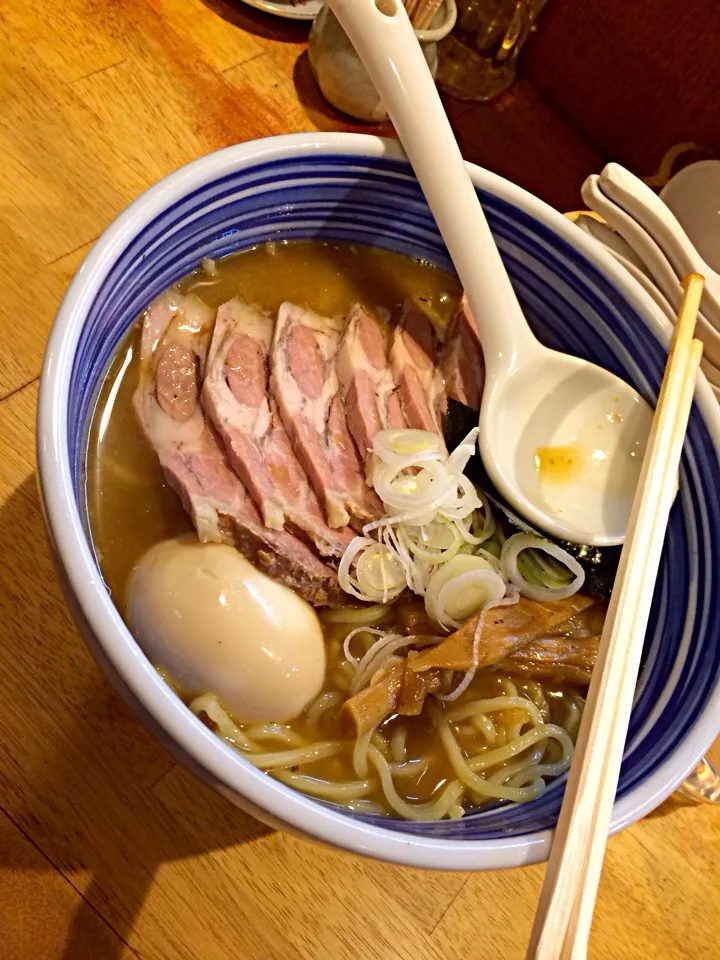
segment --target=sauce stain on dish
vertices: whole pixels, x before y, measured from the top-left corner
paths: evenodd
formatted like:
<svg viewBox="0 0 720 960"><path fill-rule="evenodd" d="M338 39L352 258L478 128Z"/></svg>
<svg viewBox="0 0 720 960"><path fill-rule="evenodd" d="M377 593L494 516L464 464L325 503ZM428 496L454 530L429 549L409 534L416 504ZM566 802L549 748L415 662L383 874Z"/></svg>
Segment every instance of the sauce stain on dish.
<svg viewBox="0 0 720 960"><path fill-rule="evenodd" d="M628 428L630 421L643 419L646 413L636 405L622 409L617 396L611 396L604 414L584 418L579 410L570 411L566 422L553 439L558 442L535 448L532 454L532 474L526 470L529 483L540 486L546 506L558 517L571 515L584 517L588 533L602 526L602 516L598 512L605 497L609 495L615 498L629 516L643 458L645 430ZM618 432L621 427L625 430L621 436Z"/></svg>
<svg viewBox="0 0 720 960"><path fill-rule="evenodd" d="M572 443L567 445L547 446L537 447L534 455L536 471L541 482L560 485L571 483L579 477L583 470L585 461L585 457L582 450L578 444Z"/></svg>

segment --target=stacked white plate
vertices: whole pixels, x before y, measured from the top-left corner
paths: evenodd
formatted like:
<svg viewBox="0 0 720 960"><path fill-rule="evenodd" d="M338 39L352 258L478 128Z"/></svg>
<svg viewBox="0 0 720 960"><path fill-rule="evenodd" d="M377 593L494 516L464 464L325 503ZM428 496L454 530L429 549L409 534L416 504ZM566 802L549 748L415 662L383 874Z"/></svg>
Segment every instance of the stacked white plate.
<svg viewBox="0 0 720 960"><path fill-rule="evenodd" d="M576 225L602 245L644 288L671 322L675 322L682 295L681 280L692 271L705 276L705 288L696 333L704 342L702 369L720 400L720 161L708 160L687 167L670 180L659 197L640 180L618 164L608 164L600 174L589 177L582 188L583 200L595 215L582 213L575 218Z"/></svg>

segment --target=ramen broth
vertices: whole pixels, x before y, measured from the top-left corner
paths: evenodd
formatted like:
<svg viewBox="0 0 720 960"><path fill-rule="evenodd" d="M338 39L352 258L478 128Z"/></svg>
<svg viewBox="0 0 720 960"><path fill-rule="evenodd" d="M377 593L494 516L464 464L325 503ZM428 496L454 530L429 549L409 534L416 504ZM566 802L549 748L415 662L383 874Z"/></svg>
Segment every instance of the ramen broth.
<svg viewBox="0 0 720 960"><path fill-rule="evenodd" d="M366 247L315 242L268 244L215 262L189 276L179 285L183 293L192 293L214 309L235 295L273 314L287 298L322 315L337 316L358 301L391 323L397 322L405 298L418 296L439 326L446 324L462 293L456 278L432 266L394 253ZM135 325L118 348L102 385L89 435L86 476L89 525L101 572L117 606L124 613L128 576L146 550L162 540L191 532L193 528L174 491L166 483L155 454L140 429L132 403L139 376L139 326ZM334 756L275 772L279 779L319 796L339 799L324 791L323 782L362 783L352 760L356 739L339 716L339 708L348 695L351 675L342 644L354 623L339 623L321 612L327 653L327 670L322 697L301 716L278 727L286 742L273 741L273 724L240 726L255 748L267 751L286 749L291 742L342 741L342 751ZM404 767L394 779L396 790L409 802L431 802L455 776L426 705L420 716L389 717L371 739L390 763ZM581 714L584 689L552 679L535 680L504 672L501 667L479 671L468 690L454 703L445 705L431 697L433 710L452 711L478 698L519 697L533 702L545 722L560 725L574 742ZM494 712L489 719L462 719L451 724L457 741L468 758L497 748L516 737L529 718L524 710L513 707ZM373 626L405 632L412 616L424 611L421 599L397 603ZM351 789L342 802L368 812L393 814L379 785L355 799ZM599 632L603 614L595 605L569 625L569 635L589 636ZM557 762L564 750L556 740L545 740L543 763ZM360 635L352 645L357 657L370 645ZM177 691L188 701L212 690ZM487 800L466 791L465 807ZM378 780L371 768L366 778Z"/></svg>

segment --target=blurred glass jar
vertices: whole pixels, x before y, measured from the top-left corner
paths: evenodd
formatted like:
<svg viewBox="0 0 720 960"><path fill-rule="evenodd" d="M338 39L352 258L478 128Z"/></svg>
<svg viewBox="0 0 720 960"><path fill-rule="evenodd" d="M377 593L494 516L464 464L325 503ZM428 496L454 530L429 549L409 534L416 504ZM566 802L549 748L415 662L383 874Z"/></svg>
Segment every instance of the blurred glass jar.
<svg viewBox="0 0 720 960"><path fill-rule="evenodd" d="M442 90L462 99L487 100L497 96L509 87L515 77L517 58L546 0L458 0L458 15L456 29L439 45L439 66L437 81Z"/></svg>

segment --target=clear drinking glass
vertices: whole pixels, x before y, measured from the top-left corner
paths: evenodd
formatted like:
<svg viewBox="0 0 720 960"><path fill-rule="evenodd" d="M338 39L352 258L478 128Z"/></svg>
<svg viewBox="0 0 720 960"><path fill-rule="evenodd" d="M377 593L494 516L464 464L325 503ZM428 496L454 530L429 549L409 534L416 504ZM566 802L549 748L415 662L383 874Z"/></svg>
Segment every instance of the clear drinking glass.
<svg viewBox="0 0 720 960"><path fill-rule="evenodd" d="M701 761L689 777L678 788L677 793L688 799L703 803L720 804L720 770L707 755Z"/></svg>
<svg viewBox="0 0 720 960"><path fill-rule="evenodd" d="M517 57L538 15L546 0L458 0L458 17L455 29L439 46L439 67L437 81L442 90L462 99L487 100L498 95L510 86L515 76Z"/></svg>

